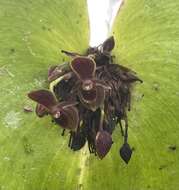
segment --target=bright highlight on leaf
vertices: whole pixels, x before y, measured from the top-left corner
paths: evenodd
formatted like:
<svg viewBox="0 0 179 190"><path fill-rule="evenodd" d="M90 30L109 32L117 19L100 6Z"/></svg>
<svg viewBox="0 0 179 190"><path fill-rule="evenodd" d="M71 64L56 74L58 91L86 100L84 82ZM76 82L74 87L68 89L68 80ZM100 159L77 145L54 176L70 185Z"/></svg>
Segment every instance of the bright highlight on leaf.
<svg viewBox="0 0 179 190"><path fill-rule="evenodd" d="M112 26L114 22L116 16L118 12L124 1L125 0L87 0L89 16L90 32L90 46L96 46L102 43L107 37L111 31Z"/></svg>

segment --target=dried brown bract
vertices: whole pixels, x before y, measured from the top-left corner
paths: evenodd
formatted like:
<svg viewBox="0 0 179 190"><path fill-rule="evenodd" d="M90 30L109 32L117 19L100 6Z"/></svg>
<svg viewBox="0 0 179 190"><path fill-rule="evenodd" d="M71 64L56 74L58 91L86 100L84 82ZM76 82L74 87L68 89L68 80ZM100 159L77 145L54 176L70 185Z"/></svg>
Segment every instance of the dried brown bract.
<svg viewBox="0 0 179 190"><path fill-rule="evenodd" d="M37 102L36 114L40 117L50 114L54 122L55 122L65 130L68 129L70 134L69 145L70 148L75 151L81 149L88 141L89 152L99 156L100 159L106 156L112 145L112 134L116 126L120 126L124 142L120 150L121 157L127 164L132 156L132 151L127 141L128 139L128 134L127 111L130 111L132 84L137 81L142 82L133 71L121 65L114 63L111 53L115 45L114 37L110 37L102 44L97 47L89 47L85 55L69 52L62 50L62 52L71 57L71 62L50 67L48 72L49 90L43 90L33 91L28 94L29 98ZM125 131L124 132L121 122L123 119L125 123Z"/></svg>

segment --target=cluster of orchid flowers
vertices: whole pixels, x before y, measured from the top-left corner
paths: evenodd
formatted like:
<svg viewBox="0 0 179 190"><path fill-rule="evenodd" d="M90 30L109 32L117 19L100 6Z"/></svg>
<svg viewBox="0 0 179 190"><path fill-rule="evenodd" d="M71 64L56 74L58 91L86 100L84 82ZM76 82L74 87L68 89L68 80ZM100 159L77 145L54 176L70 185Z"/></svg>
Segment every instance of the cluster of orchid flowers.
<svg viewBox="0 0 179 190"><path fill-rule="evenodd" d="M59 65L50 67L48 72L49 90L43 89L30 92L28 96L37 103L36 110L36 114L40 117L47 115L51 115L53 121L61 127L63 128L63 135L66 129L70 132L69 147L75 151L81 149L87 141L90 153L93 153L101 159L105 157L109 151L113 143L112 137L112 133L115 127L119 124L124 139L124 143L120 149L120 155L127 164L130 159L132 151L127 141L128 135L128 128L126 111L130 109L131 88L131 84L136 81L141 81L132 71L125 67L113 63L113 58L110 54L115 45L114 38L110 36L104 43L97 47L89 48L85 55L63 51L62 52L71 57L72 61ZM123 127L120 120L125 120L125 131L123 131Z"/></svg>

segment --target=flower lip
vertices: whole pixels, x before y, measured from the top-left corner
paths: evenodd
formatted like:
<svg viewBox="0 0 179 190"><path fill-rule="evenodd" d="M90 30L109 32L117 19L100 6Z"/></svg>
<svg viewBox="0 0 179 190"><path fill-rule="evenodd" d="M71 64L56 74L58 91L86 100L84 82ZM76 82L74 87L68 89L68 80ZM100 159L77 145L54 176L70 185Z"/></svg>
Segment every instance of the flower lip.
<svg viewBox="0 0 179 190"><path fill-rule="evenodd" d="M93 89L88 91L83 90L79 90L78 95L82 104L88 109L93 110L91 111L96 111L96 109L100 107L104 102L105 96L105 91L103 86L99 85L95 85Z"/></svg>
<svg viewBox="0 0 179 190"><path fill-rule="evenodd" d="M89 91L93 89L94 87L93 81L91 80L87 80L89 79L85 80L84 80L82 84L82 89L85 91Z"/></svg>
<svg viewBox="0 0 179 190"><path fill-rule="evenodd" d="M83 98L82 99L85 101L83 102L90 103L96 100L97 96L97 92L96 88L94 88L90 90L81 90L83 91L79 92L79 96Z"/></svg>

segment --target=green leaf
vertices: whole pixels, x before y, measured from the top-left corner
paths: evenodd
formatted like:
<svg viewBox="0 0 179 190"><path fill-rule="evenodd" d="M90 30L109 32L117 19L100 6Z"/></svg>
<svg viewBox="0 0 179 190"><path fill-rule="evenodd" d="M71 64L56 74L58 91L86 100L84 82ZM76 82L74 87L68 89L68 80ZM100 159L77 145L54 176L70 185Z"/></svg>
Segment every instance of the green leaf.
<svg viewBox="0 0 179 190"><path fill-rule="evenodd" d="M132 103L132 110L128 113L129 121L129 144L134 149L131 159L127 166L119 155L119 150L123 143L120 134L120 130L115 130L113 137L114 144L110 153L100 162L96 161L96 158L90 157L90 166L86 168L84 178L84 189L123 190L177 190L179 185L179 99L179 1L167 0L155 1L157 0L126 0L119 13L115 21L113 31L116 44L113 53L116 57L115 61L136 71L138 75L144 82L143 84L137 84L134 89L134 93Z"/></svg>
<svg viewBox="0 0 179 190"><path fill-rule="evenodd" d="M179 101L179 1L167 0L155 1L157 0L126 0L119 13L116 19L113 30L116 44L113 54L116 56L116 62L133 69L144 82L143 84L137 84L134 90L132 109L129 115L129 144L135 149L127 166L118 156L119 147L123 144L120 135L120 130L116 131L114 135L115 140L112 149L112 153L100 162L92 161L88 173L87 184L89 189L117 190L121 189L126 190L177 190L179 186ZM119 141L115 142L118 137Z"/></svg>
<svg viewBox="0 0 179 190"><path fill-rule="evenodd" d="M88 20L86 1L82 0L75 1L71 0L39 0L35 1L19 0L1 0L0 3L0 88L0 98L0 189L9 190L21 189L30 190L38 190L75 189L78 185L78 180L80 173L80 163L79 161L80 153L74 153L68 149L68 135L64 138L60 136L62 131L59 127L52 124L49 117L42 119L37 118L34 113L26 113L22 110L24 106L31 106L34 108L35 104L27 98L27 93L32 90L47 87L47 70L49 66L62 63L67 60L66 56L61 53L61 49L82 53L88 46L89 37Z"/></svg>
<svg viewBox="0 0 179 190"><path fill-rule="evenodd" d="M27 93L32 90L46 87L47 68L51 65L61 63L69 59L64 55L60 53L61 49L82 53L88 46L88 26L86 4L84 0L39 0L35 1L15 0L1 0L0 5L0 85L0 108L0 189L9 190L38 190L67 190L82 189L89 190L93 189L116 190L122 189L127 190L145 190L150 189L155 190L176 190L179 185L178 149L179 145L178 135L179 129L179 89L178 85L179 79L178 71L179 67L179 2L171 0L164 0L158 1L150 0L126 0L115 22L114 31L116 46L113 53L116 57L116 62L134 69L145 82L135 86L132 110L129 115L129 144L135 148L130 161L127 166L118 154L123 141L118 128L113 135L114 143L111 151L103 160L99 160L94 155L90 155L86 149L75 153L67 148L68 136L61 137L61 128L52 124L49 117L41 119L37 118L34 113L24 113L23 106L34 106L35 104L26 97Z"/></svg>

